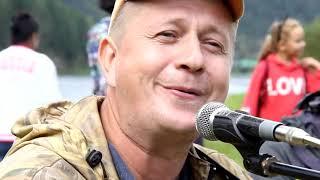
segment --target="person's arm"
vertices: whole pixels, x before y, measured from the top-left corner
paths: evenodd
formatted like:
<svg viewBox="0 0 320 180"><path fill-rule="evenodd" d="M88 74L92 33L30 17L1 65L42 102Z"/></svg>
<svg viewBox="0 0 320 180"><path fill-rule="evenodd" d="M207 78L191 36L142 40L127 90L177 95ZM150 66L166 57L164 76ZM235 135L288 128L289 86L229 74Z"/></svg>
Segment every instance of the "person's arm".
<svg viewBox="0 0 320 180"><path fill-rule="evenodd" d="M306 69L306 73L305 75L307 86L306 84L306 89L307 93L314 92L320 90L320 62L314 58L310 57L306 57L305 59L304 57L301 61L302 66Z"/></svg>
<svg viewBox="0 0 320 180"><path fill-rule="evenodd" d="M93 94L98 95L100 94L100 90L101 90L100 84L101 74L99 69L98 64L92 64L94 65L90 66L90 73L93 79L94 84L93 87L94 85L93 90Z"/></svg>
<svg viewBox="0 0 320 180"><path fill-rule="evenodd" d="M261 61L256 67L253 72L251 76L251 80L246 94L244 98L243 104L241 109L245 111L254 116L257 116L259 111L258 103L259 101L261 88L263 87L263 83L265 82L266 78L267 64L265 61Z"/></svg>
<svg viewBox="0 0 320 180"><path fill-rule="evenodd" d="M88 59L88 63L90 71L90 76L92 77L93 83L93 89L92 93L95 95L103 95L103 92L101 92L102 88L100 83L101 79L101 74L98 63L98 50L99 44L102 39L107 36L107 32L109 23L109 21L104 21L108 19L103 19L97 23L88 31L87 44L86 50Z"/></svg>

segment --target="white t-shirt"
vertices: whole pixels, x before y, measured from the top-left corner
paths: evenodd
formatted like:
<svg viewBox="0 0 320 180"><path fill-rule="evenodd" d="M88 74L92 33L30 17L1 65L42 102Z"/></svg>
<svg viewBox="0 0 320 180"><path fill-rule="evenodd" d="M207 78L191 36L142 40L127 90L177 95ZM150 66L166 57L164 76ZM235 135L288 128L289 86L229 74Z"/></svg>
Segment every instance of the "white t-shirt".
<svg viewBox="0 0 320 180"><path fill-rule="evenodd" d="M23 116L31 110L45 104L53 101L57 101L62 99L61 93L59 87L56 68L53 62L45 55L37 52L29 48L22 46L13 45L5 49L0 52L0 127L0 142L7 141L12 141L14 138L11 133L11 127L18 118Z"/></svg>

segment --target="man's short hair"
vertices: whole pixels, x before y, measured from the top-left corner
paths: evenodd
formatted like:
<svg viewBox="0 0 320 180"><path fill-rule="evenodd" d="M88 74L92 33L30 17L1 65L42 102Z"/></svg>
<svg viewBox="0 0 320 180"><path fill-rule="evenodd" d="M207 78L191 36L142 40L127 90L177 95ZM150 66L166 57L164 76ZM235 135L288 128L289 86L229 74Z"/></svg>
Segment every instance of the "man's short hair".
<svg viewBox="0 0 320 180"><path fill-rule="evenodd" d="M11 44L17 44L22 43L27 41L31 38L33 33L37 33L39 30L39 26L35 19L29 14L27 13L20 13L14 16L13 16L11 20L12 22L10 29L11 33Z"/></svg>

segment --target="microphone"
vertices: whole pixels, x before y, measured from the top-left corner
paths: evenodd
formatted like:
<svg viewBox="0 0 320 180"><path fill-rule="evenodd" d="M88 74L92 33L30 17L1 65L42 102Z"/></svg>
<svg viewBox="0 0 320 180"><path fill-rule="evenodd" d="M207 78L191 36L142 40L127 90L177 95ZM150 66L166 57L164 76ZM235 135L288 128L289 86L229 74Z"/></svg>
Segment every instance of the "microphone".
<svg viewBox="0 0 320 180"><path fill-rule="evenodd" d="M228 108L223 104L218 102L211 102L206 104L201 108L197 114L196 119L196 128L199 134L206 139L214 141L218 140L236 145L240 145L243 146L244 144L257 145L259 142L260 146L265 140L286 142L292 145L308 145L312 147L320 148L320 140L311 136L303 130L295 127L286 126L281 123L248 115L246 113L238 111L233 111Z"/></svg>

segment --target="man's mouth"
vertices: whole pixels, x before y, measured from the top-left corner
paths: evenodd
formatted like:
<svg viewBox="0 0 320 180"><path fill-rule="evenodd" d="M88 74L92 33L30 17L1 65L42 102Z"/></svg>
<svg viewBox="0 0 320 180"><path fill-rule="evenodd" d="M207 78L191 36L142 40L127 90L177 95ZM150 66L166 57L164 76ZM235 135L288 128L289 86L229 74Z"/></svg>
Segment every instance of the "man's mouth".
<svg viewBox="0 0 320 180"><path fill-rule="evenodd" d="M167 86L169 87L164 87L167 89L182 93L193 96L201 96L203 94L201 90L194 88L179 86Z"/></svg>

